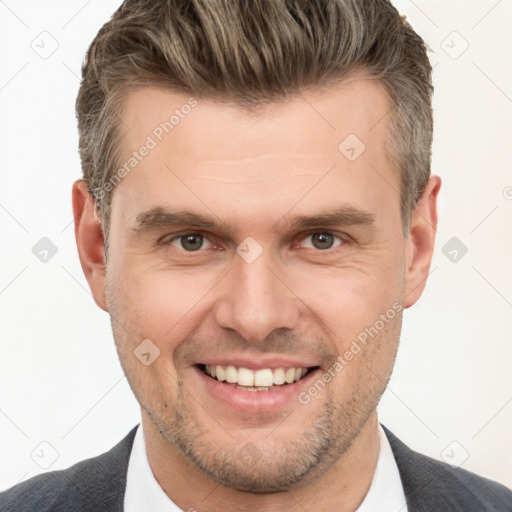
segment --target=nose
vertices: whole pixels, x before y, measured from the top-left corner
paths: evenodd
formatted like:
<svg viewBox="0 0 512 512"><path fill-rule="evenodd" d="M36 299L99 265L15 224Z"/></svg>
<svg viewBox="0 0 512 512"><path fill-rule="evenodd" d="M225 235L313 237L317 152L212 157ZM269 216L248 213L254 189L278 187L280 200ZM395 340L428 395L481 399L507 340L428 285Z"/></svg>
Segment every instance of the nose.
<svg viewBox="0 0 512 512"><path fill-rule="evenodd" d="M258 342L263 340L276 329L293 329L297 324L299 317L299 300L281 279L278 274L271 266L269 261L262 255L256 261L249 263L238 257L232 270L223 282L214 312L217 324L222 328L236 330L247 342Z"/></svg>

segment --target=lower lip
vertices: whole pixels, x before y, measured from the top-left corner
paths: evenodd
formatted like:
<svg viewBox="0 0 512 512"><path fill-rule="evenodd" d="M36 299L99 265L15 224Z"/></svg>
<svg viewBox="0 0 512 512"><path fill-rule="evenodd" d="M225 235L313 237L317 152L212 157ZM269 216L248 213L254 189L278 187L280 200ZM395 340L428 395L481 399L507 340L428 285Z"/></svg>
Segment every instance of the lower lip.
<svg viewBox="0 0 512 512"><path fill-rule="evenodd" d="M298 381L291 384L285 384L267 391L250 391L242 390L219 381L206 375L203 371L196 366L194 369L209 393L217 400L231 408L243 412L274 412L280 410L292 401L299 403L298 398L299 393L305 389L318 371L318 368L310 372Z"/></svg>

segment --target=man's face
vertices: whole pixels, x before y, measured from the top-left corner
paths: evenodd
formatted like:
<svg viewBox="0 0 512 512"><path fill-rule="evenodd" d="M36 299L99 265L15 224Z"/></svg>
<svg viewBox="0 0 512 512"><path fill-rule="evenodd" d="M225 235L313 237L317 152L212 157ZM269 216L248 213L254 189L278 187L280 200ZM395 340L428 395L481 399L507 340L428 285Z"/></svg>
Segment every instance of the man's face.
<svg viewBox="0 0 512 512"><path fill-rule="evenodd" d="M122 164L146 142L149 134L157 143L118 184L112 198L106 288L108 309L121 362L146 418L172 451L215 480L234 488L259 492L284 490L321 474L337 460L372 417L391 372L399 339L408 250L401 227L399 172L388 158L387 137L390 104L381 84L357 78L322 92L310 92L251 114L233 106L200 99L159 142L153 131L190 99L185 95L149 88L130 93L122 117L129 129L124 136ZM223 377L248 385L256 379L257 389L217 380ZM359 352L352 343L365 331L367 343L358 342ZM331 380L326 384L321 377L331 369ZM352 348L355 353L349 362L344 354Z"/></svg>

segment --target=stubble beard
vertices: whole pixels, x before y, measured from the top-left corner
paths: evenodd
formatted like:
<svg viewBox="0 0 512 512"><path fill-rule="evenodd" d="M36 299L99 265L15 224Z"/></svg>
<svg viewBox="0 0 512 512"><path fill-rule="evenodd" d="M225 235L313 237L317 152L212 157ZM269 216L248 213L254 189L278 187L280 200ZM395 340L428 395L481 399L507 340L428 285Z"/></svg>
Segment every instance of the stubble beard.
<svg viewBox="0 0 512 512"><path fill-rule="evenodd" d="M272 439L279 435L279 427L266 438L265 443L238 443L226 433L227 438L223 445L208 440L207 426L200 425L185 398L187 394L180 385L174 412L170 407L163 409L170 414L162 414L162 409L142 407L166 443L188 460L191 464L214 481L235 490L256 493L271 493L288 491L306 486L326 472L345 453L366 423L375 409L380 398L381 391L361 409L361 403L353 397L349 403L336 406L331 395L324 403L309 427L295 439L282 440ZM284 421L293 421L293 412Z"/></svg>
<svg viewBox="0 0 512 512"><path fill-rule="evenodd" d="M294 439L277 440L279 426L270 434L265 442L244 444L226 433L224 440L209 441L208 424L200 423L193 409L194 400L184 388L183 381L178 381L176 397L158 398L159 392L151 393L152 381L140 377L139 362L134 360L132 350L133 341L125 330L112 320L112 327L120 360L133 392L142 408L167 444L212 480L234 490L256 493L270 493L283 492L304 487L317 479L332 467L348 449L374 412L390 378L396 351L389 369L384 378L378 377L368 368L373 377L368 374L363 386L354 386L354 392L340 402L329 385L323 390L325 398L322 404L311 411L308 427ZM284 421L294 421L293 412ZM324 398L316 397L307 407ZM366 371L363 364L359 371ZM210 416L212 424L215 420Z"/></svg>

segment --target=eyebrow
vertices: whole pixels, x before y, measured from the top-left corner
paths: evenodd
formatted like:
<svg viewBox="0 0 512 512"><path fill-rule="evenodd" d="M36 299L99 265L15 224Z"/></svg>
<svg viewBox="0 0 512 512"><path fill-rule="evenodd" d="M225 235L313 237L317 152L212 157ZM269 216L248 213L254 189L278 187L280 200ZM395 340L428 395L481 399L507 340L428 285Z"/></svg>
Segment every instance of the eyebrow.
<svg viewBox="0 0 512 512"><path fill-rule="evenodd" d="M136 225L133 230L140 231L145 231L162 227L169 227L183 225L200 228L215 229L221 228L226 229L226 225L217 220L212 219L203 215L186 211L179 211L175 212L169 211L161 207L156 207L145 212L139 213L136 217Z"/></svg>
<svg viewBox="0 0 512 512"><path fill-rule="evenodd" d="M136 216L136 225L133 229L141 232L164 227L187 226L205 229L230 230L229 225L218 220L197 213L186 211L171 212L160 206L141 213ZM375 214L351 207L343 207L338 209L330 210L320 214L310 216L304 215L295 216L291 222L287 222L287 215L280 219L270 230L287 227L291 230L332 226L372 225L375 221Z"/></svg>
<svg viewBox="0 0 512 512"><path fill-rule="evenodd" d="M375 215L370 212L351 207L344 207L335 209L317 215L309 216L305 216L301 215L294 217L290 224L292 229L317 228L328 226L349 226L358 225L369 226L375 223ZM277 224L285 222L284 218Z"/></svg>

